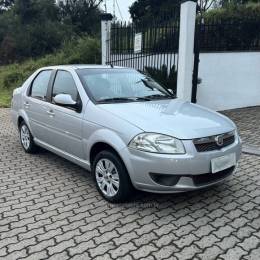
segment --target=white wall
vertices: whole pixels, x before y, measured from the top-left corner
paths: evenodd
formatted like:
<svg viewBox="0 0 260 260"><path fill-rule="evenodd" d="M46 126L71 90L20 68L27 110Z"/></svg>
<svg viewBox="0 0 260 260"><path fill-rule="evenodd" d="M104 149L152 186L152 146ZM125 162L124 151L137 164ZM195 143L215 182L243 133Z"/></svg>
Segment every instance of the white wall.
<svg viewBox="0 0 260 260"><path fill-rule="evenodd" d="M197 100L198 104L217 110L223 110L243 107L260 105L260 52L229 52L225 53L200 53L199 76L202 80L202 84L198 85Z"/></svg>

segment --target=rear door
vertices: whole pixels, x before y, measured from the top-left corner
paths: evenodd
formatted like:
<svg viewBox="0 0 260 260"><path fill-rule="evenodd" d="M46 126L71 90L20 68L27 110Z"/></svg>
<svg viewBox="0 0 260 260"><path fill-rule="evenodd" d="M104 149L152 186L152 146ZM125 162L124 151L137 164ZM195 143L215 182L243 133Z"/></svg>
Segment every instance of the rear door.
<svg viewBox="0 0 260 260"><path fill-rule="evenodd" d="M48 142L48 136L46 133L49 118L46 112L48 108L48 104L47 91L50 85L51 79L53 75L54 70L44 70L39 72L32 82L29 88L27 95L25 96L23 106L28 116L31 129L34 137L44 142Z"/></svg>
<svg viewBox="0 0 260 260"><path fill-rule="evenodd" d="M67 94L71 95L72 99L77 102L83 104L75 82L72 75L69 71L63 70L57 70L50 96L51 94L50 101L48 108L49 118L48 125L49 131L50 144L61 150L65 151L70 154L79 158L83 158L84 156L83 152L82 135L82 122L83 114L82 110L78 110L72 107L65 106L59 105L55 103L54 98L57 94Z"/></svg>

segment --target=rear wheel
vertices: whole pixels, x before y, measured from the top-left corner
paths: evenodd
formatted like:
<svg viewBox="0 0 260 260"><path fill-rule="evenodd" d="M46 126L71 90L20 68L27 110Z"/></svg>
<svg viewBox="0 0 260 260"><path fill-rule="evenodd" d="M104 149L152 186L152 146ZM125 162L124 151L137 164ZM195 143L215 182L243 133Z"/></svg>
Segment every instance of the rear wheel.
<svg viewBox="0 0 260 260"><path fill-rule="evenodd" d="M133 187L127 171L125 166L121 159L114 153L110 151L102 151L95 157L92 169L95 179L97 188L100 194L108 201L114 203L124 202L131 199L133 191Z"/></svg>
<svg viewBox="0 0 260 260"><path fill-rule="evenodd" d="M28 127L24 121L22 122L21 123L19 127L20 139L20 141L22 146L25 151L25 152L30 153L35 153L37 151L37 147L34 142L33 140L33 136L32 136L30 131Z"/></svg>

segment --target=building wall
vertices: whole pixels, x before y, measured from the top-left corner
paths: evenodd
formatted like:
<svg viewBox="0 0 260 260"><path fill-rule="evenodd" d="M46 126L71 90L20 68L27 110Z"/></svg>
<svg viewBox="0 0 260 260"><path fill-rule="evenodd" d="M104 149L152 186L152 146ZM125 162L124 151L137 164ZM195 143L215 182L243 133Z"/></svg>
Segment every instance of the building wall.
<svg viewBox="0 0 260 260"><path fill-rule="evenodd" d="M225 53L200 53L199 76L202 80L202 83L198 86L197 99L198 104L217 110L223 110L243 107L260 105L260 52L230 52Z"/></svg>

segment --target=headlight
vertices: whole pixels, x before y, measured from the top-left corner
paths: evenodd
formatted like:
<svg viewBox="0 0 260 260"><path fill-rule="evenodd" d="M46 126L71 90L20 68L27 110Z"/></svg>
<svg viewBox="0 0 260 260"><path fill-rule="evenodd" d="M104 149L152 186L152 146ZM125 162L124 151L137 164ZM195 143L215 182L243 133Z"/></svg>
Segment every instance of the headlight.
<svg viewBox="0 0 260 260"><path fill-rule="evenodd" d="M182 141L173 137L165 135L153 133L142 133L133 138L133 140L129 143L129 147L135 149L153 153L168 154L185 154L185 149L183 145Z"/></svg>

